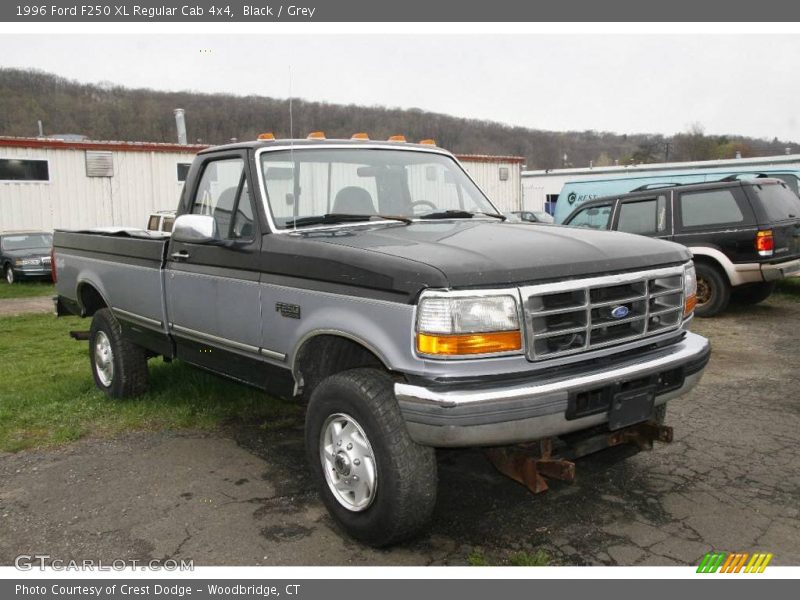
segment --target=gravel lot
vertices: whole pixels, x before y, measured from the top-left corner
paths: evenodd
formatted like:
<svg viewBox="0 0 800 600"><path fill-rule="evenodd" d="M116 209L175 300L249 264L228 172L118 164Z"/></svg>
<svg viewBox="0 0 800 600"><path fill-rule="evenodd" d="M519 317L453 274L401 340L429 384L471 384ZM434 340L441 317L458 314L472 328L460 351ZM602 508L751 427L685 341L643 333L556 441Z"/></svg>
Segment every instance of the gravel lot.
<svg viewBox="0 0 800 600"><path fill-rule="evenodd" d="M428 535L390 550L376 551L352 542L337 529L312 490L306 471L301 432L293 429L271 432L252 426L208 435L190 432L131 434L111 440L87 440L53 451L0 454L0 564L11 564L17 554L45 553L61 559L175 558L194 559L196 565L321 564L384 565L467 564L468 557L482 556L490 564L506 564L515 552L545 550L554 564L667 565L695 563L708 550L773 552L773 564L800 564L800 394L800 361L797 350L800 337L800 304L777 296L759 307L734 308L720 318L694 322L692 329L712 339L713 355L704 379L692 394L671 403L667 421L675 428L675 443L625 458L619 449L579 460L576 484L553 483L548 493L536 497L496 472L479 451L446 451L439 454L440 490L438 509Z"/></svg>

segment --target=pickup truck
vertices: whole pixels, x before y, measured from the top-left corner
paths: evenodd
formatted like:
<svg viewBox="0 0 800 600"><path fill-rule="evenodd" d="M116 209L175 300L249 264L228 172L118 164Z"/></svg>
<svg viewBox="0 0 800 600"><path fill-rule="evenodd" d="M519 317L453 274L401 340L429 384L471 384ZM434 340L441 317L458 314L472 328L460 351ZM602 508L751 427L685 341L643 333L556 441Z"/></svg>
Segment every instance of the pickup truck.
<svg viewBox="0 0 800 600"><path fill-rule="evenodd" d="M95 384L113 398L134 396L147 390L149 357L178 359L281 396L307 401L305 439L309 463L323 501L336 521L353 537L375 546L395 543L420 531L432 515L437 493L436 447L495 447L553 438L596 428L617 432L638 422L663 421L666 402L687 393L700 379L711 351L706 339L687 330L695 302L696 279L689 251L681 245L634 235L506 221L450 153L429 143L315 139L243 142L204 150L196 156L181 196L170 238L132 231L55 232L54 268L57 279L57 312L92 317L88 352Z"/></svg>

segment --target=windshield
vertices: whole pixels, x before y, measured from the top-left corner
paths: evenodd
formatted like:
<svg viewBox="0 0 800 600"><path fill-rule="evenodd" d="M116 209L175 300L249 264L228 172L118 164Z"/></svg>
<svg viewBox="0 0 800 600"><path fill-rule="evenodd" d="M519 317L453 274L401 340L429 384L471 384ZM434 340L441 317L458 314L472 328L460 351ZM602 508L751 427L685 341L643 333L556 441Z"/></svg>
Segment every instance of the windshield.
<svg viewBox="0 0 800 600"><path fill-rule="evenodd" d="M47 233L31 234L7 236L2 238L2 250L20 250L40 248L46 248L52 246L52 235Z"/></svg>
<svg viewBox="0 0 800 600"><path fill-rule="evenodd" d="M500 214L452 158L445 155L429 152L359 148L329 149L311 149L299 148L292 150L266 152L261 155L261 166L269 208L277 228L333 223L335 219L324 219L325 215L357 215L366 217L384 215L388 217L429 218L468 218L477 213Z"/></svg>

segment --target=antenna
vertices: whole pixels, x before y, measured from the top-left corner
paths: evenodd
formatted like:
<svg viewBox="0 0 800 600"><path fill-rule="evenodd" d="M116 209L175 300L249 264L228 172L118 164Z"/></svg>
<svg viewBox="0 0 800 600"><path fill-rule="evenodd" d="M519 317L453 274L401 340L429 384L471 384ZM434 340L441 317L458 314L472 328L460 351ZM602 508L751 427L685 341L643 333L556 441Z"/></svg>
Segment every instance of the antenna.
<svg viewBox="0 0 800 600"><path fill-rule="evenodd" d="M295 162L293 152L293 141L294 137L293 132L293 105L292 82L292 69L290 64L289 69L289 100L290 150L290 158L292 167L292 174L293 188L292 192L294 197L292 205L293 221L293 230L296 231L298 212L298 197L297 199L298 183L295 171Z"/></svg>

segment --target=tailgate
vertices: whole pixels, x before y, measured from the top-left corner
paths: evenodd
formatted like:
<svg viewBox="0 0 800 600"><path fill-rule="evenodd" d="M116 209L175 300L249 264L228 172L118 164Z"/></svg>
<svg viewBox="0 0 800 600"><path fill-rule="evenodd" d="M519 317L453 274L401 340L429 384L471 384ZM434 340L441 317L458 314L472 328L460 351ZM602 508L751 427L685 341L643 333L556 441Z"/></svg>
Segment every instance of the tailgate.
<svg viewBox="0 0 800 600"><path fill-rule="evenodd" d="M800 257L800 218L795 220L776 223L771 226L774 238L774 258L777 262Z"/></svg>

